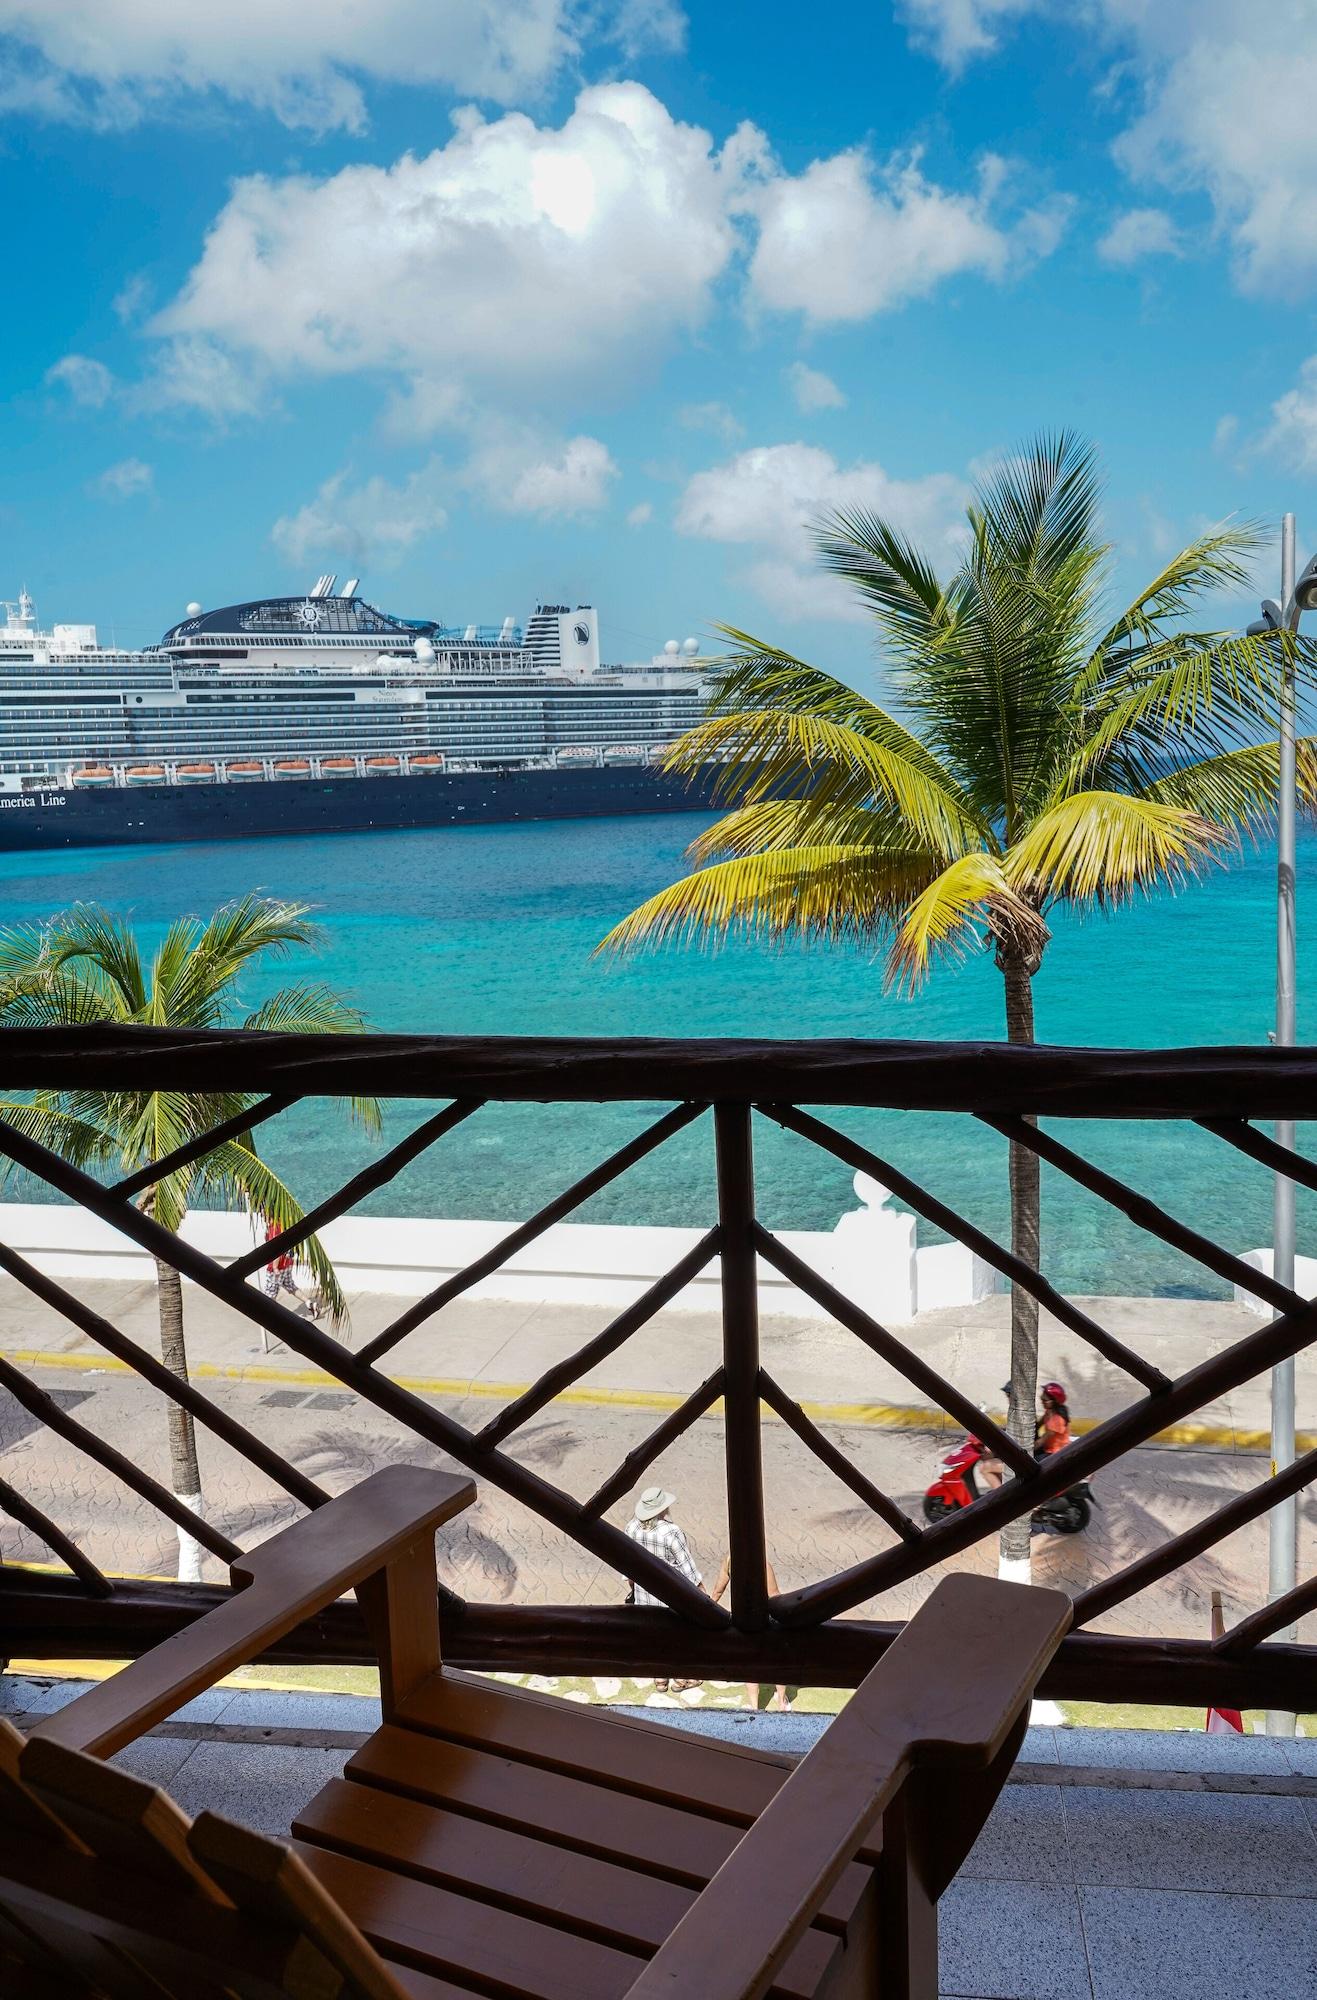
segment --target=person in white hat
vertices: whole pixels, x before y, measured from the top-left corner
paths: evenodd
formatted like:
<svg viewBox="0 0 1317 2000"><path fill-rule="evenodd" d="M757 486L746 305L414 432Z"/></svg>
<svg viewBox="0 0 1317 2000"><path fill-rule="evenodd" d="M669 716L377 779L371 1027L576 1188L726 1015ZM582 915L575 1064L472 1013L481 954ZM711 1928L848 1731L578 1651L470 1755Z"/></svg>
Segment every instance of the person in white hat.
<svg viewBox="0 0 1317 2000"><path fill-rule="evenodd" d="M624 1532L641 1546L667 1563L697 1588L702 1587L702 1576L695 1564L684 1532L670 1517L670 1510L676 1503L676 1496L660 1486L652 1486L638 1494L632 1517ZM627 1601L641 1607L662 1607L662 1601L637 1583L633 1585ZM669 1681L660 1678L655 1684L660 1693L669 1690ZM676 1682L671 1685L678 1691L694 1683Z"/></svg>

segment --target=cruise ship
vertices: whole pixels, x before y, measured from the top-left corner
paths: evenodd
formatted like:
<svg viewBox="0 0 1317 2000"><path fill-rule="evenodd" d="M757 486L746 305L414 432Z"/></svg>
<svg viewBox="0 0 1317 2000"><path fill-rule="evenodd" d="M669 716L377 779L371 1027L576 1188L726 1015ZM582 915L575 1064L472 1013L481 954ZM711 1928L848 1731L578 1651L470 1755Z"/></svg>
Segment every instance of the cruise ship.
<svg viewBox="0 0 1317 2000"><path fill-rule="evenodd" d="M708 697L696 641L673 642L644 666L601 665L598 619L593 605L540 604L526 624L457 627L385 613L359 595L359 580L322 575L306 595L249 601L208 612L195 602L158 643L135 652L100 646L92 625L56 625L44 632L25 589L0 626L0 850L437 826L692 809L706 802L704 790L659 770L663 748L698 720Z"/></svg>

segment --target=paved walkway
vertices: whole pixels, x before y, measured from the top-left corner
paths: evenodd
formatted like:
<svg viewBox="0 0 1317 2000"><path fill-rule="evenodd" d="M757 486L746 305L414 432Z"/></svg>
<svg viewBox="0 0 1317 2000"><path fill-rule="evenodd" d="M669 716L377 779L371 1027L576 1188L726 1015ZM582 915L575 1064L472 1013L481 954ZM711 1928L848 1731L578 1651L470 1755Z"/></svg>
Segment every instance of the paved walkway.
<svg viewBox="0 0 1317 2000"><path fill-rule="evenodd" d="M1034 1728L988 1825L940 1906L942 2000L1147 2000L1227 1992L1232 2000L1304 2000L1317 1990L1317 1741L1214 1737L1198 1733ZM277 1835L379 1721L378 1704L353 1697L264 1694L220 1689L191 1703L170 1722L121 1754L120 1762L169 1791L190 1814L207 1807ZM804 1750L826 1723L824 1717L664 1714L663 1719L790 1751ZM0 1713L34 1717L71 1698L78 1686L0 1676Z"/></svg>
<svg viewBox="0 0 1317 2000"><path fill-rule="evenodd" d="M502 1402L575 1350L611 1318L599 1307L459 1300L400 1344L389 1360L390 1371L425 1393ZM899 1373L831 1321L766 1318L760 1331L764 1366L813 1413L840 1422L890 1427L928 1426L928 1405ZM660 1314L561 1400L562 1405L672 1409L707 1375L721 1353L721 1331L716 1314L670 1311ZM1233 1303L1191 1300L1102 1298L1079 1301L1091 1315L1128 1345L1174 1376L1241 1339L1260 1323ZM895 1332L923 1359L987 1409L1000 1411L1009 1350L1009 1299L999 1294L971 1308L939 1310ZM189 1350L197 1377L306 1383L308 1363L284 1346L267 1353L256 1327L190 1284L185 1290ZM0 1278L0 1350L24 1362L105 1369L106 1359L85 1336L10 1280ZM1131 1380L1045 1314L1041 1332L1040 1373L1066 1381L1079 1429L1132 1401ZM1269 1434L1269 1384L1264 1376L1217 1400L1175 1430L1174 1441L1248 1450L1265 1449ZM68 1281L80 1298L155 1352L158 1342L154 1286L107 1279ZM406 1301L394 1295L358 1294L352 1297L350 1345L361 1346L401 1311ZM1317 1445L1317 1345L1299 1358L1299 1425Z"/></svg>

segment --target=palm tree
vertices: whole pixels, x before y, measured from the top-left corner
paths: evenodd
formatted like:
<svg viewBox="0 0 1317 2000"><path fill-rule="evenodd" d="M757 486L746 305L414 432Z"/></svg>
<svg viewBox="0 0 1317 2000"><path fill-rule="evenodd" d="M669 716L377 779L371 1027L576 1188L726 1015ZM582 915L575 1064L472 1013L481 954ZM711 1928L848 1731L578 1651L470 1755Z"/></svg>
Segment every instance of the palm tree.
<svg viewBox="0 0 1317 2000"><path fill-rule="evenodd" d="M707 719L672 747L666 767L692 775L714 768L717 803L733 808L690 847L697 870L644 902L607 936L601 950L742 930L773 939L890 940L889 978L912 990L938 956L988 946L1003 977L1007 1040L1034 1041L1033 981L1049 939L1047 914L1056 903L1112 907L1133 892L1193 874L1271 809L1277 780L1275 648L1202 630L1174 629L1202 596L1246 581L1245 559L1262 540L1255 527L1229 525L1192 541L1117 616L1107 609L1114 560L1098 529L1099 483L1093 449L1069 434L1038 440L983 479L974 495L959 568L944 582L924 554L889 523L857 510L834 513L816 531L823 564L852 585L873 617L906 721L820 669L734 628ZM1031 1446L1036 1404L1038 1304L1018 1286L1012 1289L1009 1432ZM1011 1247L1032 1265L1039 1264L1039 1162L1024 1146L1010 1146ZM1028 1573L1028 1518L1003 1532L1003 1572Z"/></svg>
<svg viewBox="0 0 1317 2000"><path fill-rule="evenodd" d="M316 943L305 906L247 895L205 920L185 916L169 926L148 968L130 926L100 908L79 905L43 924L0 929L0 1023L33 1027L83 1027L106 1024L205 1029L227 1026L317 1034L360 1030L361 1016L328 987L306 983L284 986L240 1022L235 1020L238 976L252 963ZM0 1114L33 1139L84 1169L129 1175L207 1132L256 1101L252 1095L228 1090L195 1094L164 1090L111 1091L81 1088L38 1092L25 1101L0 1102ZM242 1201L258 1221L281 1231L300 1219L304 1211L280 1178L259 1155L251 1135L242 1133L146 1187L136 1199L142 1211L175 1232L196 1200ZM171 1264L155 1260L162 1362L181 1378L188 1378L181 1279ZM193 1418L171 1403L168 1415L172 1490L195 1513L203 1506ZM314 1235L302 1247L335 1328L346 1321L346 1301L322 1245ZM201 1551L196 1539L179 1530L179 1578L198 1580ZM373 1102L353 1100L357 1117L376 1128L380 1117Z"/></svg>

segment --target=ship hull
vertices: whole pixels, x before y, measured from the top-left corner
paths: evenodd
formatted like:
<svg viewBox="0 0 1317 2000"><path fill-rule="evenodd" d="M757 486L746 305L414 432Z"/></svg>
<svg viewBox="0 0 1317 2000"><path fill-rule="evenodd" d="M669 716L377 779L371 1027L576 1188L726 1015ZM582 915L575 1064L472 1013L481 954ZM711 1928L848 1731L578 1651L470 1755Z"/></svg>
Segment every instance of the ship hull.
<svg viewBox="0 0 1317 2000"><path fill-rule="evenodd" d="M221 783L189 786L162 785L98 790L67 788L19 794L0 792L0 852L98 846L409 829L709 809L708 789L643 767L596 768Z"/></svg>

